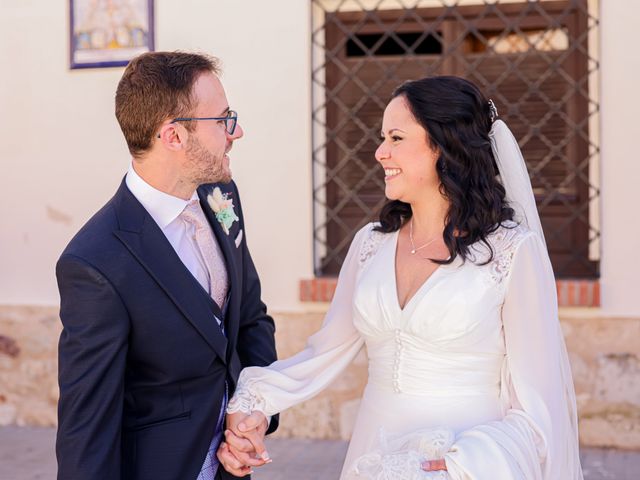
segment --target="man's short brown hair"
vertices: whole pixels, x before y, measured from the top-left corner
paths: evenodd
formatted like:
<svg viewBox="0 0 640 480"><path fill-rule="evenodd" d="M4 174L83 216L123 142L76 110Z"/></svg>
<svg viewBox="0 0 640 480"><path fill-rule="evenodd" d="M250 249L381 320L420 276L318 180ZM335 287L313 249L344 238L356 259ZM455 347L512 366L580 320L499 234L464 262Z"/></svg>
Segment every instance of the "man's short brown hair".
<svg viewBox="0 0 640 480"><path fill-rule="evenodd" d="M134 157L138 157L150 149L153 139L157 134L162 123L168 118L185 117L190 115L194 108L193 87L201 73L211 72L217 75L220 71L218 59L204 54L180 52L149 52L135 57L128 65L117 87L115 102L115 114L126 140L129 150ZM188 121L184 127L193 128Z"/></svg>

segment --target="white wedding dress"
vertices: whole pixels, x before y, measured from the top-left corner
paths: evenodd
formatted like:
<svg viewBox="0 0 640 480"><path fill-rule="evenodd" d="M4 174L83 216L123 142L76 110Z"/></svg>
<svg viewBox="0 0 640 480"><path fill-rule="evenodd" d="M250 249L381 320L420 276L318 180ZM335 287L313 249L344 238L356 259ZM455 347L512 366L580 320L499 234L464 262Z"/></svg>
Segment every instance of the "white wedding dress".
<svg viewBox="0 0 640 480"><path fill-rule="evenodd" d="M369 361L369 378L361 403L341 478L399 479L420 478L450 478L454 480L582 480L579 460L574 391L565 346L558 320L554 277L543 240L525 227L511 223L490 234L489 240L495 251L493 260L484 266L478 264L488 259L488 250L481 242L471 247L476 262L457 259L450 265L440 265L402 309L398 303L396 286L395 257L398 233L383 234L373 230L373 223L366 226L355 236L341 271L335 295L321 329L309 339L304 351L264 368L253 367L243 370L230 410L261 411L270 416L314 396L342 372L365 344ZM418 437L405 445L421 445L427 449L434 436L443 445L448 474L420 472L417 456L425 452L390 450L384 439L404 436ZM442 439L449 431L450 441Z"/></svg>

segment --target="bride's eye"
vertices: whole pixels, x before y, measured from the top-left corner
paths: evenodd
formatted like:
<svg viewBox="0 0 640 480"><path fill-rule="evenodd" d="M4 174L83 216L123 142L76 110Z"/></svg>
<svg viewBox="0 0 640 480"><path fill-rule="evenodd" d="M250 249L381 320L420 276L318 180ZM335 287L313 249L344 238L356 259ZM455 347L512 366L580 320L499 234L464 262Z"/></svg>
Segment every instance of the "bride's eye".
<svg viewBox="0 0 640 480"><path fill-rule="evenodd" d="M395 135L391 137L394 142L397 141L402 140L402 138L396 135Z"/></svg>

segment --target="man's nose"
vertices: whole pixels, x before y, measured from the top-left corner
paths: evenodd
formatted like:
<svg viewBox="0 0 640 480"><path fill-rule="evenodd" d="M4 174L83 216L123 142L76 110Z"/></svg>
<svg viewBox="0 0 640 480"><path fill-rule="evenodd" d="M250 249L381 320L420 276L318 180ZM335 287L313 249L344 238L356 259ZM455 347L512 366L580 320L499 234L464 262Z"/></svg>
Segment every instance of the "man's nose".
<svg viewBox="0 0 640 480"><path fill-rule="evenodd" d="M231 140L236 140L242 138L244 134L244 131L240 124L238 123L232 135L227 135L229 136Z"/></svg>

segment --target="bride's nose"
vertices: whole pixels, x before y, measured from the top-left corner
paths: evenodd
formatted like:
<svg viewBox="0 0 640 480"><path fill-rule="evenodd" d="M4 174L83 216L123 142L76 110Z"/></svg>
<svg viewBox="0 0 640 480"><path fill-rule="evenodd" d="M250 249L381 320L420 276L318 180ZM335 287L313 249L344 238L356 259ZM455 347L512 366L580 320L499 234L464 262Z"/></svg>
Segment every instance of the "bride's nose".
<svg viewBox="0 0 640 480"><path fill-rule="evenodd" d="M378 162L382 162L381 161L389 158L389 148L386 143L386 141L383 141L378 147L375 152L375 157Z"/></svg>

